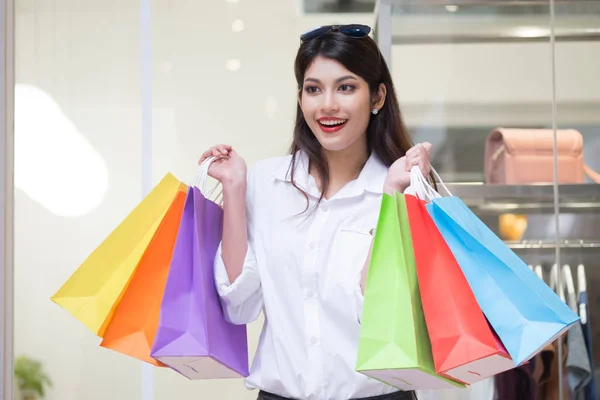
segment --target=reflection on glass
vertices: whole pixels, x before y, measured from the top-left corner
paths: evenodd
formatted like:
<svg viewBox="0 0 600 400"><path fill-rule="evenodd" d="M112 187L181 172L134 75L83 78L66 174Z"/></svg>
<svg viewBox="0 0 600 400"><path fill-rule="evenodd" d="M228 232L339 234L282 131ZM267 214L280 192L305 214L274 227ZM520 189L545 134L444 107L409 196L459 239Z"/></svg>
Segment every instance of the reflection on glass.
<svg viewBox="0 0 600 400"><path fill-rule="evenodd" d="M23 191L47 210L56 215L66 217L76 217L84 215L93 210L102 202L108 188L108 169L104 160L49 94L34 86L25 84L17 84L15 88L15 186Z"/></svg>
<svg viewBox="0 0 600 400"><path fill-rule="evenodd" d="M580 40L562 41L557 42L555 50L556 82L556 121L558 130L574 129L582 133L583 139L583 160L590 169L586 169L586 180L595 191L592 201L575 201L579 207L574 212L561 210L559 236L561 241L580 242L579 248L575 245L571 248L561 250L561 260L563 265L568 265L574 278L570 292L574 292L574 303L580 310L582 332L573 332L569 341L578 341L582 348L582 354L590 355L590 365L585 365L579 360L581 373L576 377L570 377L570 383L586 383L584 389L585 398L598 398L600 352L600 308L596 307L600 298L600 293L597 288L600 281L600 266L598 262L600 251L600 208L597 203L600 196L600 181L596 172L600 172L600 159L598 155L600 148L600 84L598 70L600 51L600 39L597 35L600 31L600 1L595 0L570 4L556 4L555 11L556 27L575 26L588 34ZM565 197L566 189L563 185L560 189L560 198ZM566 374L572 368L569 364L566 369ZM553 228L549 223L548 232Z"/></svg>

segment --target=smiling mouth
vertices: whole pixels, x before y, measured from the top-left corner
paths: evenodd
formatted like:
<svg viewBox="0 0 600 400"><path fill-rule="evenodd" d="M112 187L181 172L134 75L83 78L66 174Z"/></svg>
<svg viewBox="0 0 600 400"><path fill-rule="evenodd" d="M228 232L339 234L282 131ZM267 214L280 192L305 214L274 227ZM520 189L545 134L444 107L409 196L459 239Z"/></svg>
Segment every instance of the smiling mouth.
<svg viewBox="0 0 600 400"><path fill-rule="evenodd" d="M332 133L336 132L340 130L344 127L348 120L341 119L339 120L323 120L317 121L320 128L323 132L328 133Z"/></svg>
<svg viewBox="0 0 600 400"><path fill-rule="evenodd" d="M325 127L334 127L344 125L347 121L347 119L341 119L339 120L326 120L318 121L319 124Z"/></svg>

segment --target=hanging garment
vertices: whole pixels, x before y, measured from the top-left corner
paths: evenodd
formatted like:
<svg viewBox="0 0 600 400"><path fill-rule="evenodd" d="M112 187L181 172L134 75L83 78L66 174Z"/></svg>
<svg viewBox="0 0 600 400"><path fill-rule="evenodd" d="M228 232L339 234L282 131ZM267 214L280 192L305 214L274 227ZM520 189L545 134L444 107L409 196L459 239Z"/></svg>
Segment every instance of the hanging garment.
<svg viewBox="0 0 600 400"><path fill-rule="evenodd" d="M518 399L527 400L538 400L537 394L538 384L534 378L533 374L533 370L535 367L535 356L529 363L504 372L495 376L495 386L496 400L514 400Z"/></svg>
<svg viewBox="0 0 600 400"><path fill-rule="evenodd" d="M584 291L579 294L579 300L580 304L585 306L580 308L586 313L585 317L582 316L582 322L583 334L590 363L591 370L594 371L594 366L592 348L592 334L590 321L587 317L589 308L588 292ZM592 372L590 381L585 385L584 392L584 400L597 400L599 396L595 375Z"/></svg>
<svg viewBox="0 0 600 400"><path fill-rule="evenodd" d="M584 400L584 389L591 379L593 372L590 366L589 354L586 346L580 321L577 321L571 328L568 333L567 340L568 354L566 363L567 365L567 374L572 400ZM562 269L564 279L567 292L567 304L574 312L578 312L576 294L571 269L569 265L564 265Z"/></svg>

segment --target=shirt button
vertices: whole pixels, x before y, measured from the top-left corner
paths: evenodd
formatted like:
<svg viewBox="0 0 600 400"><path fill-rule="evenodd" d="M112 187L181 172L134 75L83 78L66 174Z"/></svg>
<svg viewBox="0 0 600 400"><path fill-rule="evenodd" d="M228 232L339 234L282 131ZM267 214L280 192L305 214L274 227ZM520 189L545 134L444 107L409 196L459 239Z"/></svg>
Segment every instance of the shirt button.
<svg viewBox="0 0 600 400"><path fill-rule="evenodd" d="M312 250L314 250L316 246L316 243L315 242L311 242L309 245L309 249Z"/></svg>
<svg viewBox="0 0 600 400"><path fill-rule="evenodd" d="M314 345L317 343L317 339L314 337L312 337L310 341L311 344Z"/></svg>
<svg viewBox="0 0 600 400"><path fill-rule="evenodd" d="M328 212L329 209L326 205L322 205L321 207L321 211L324 212Z"/></svg>
<svg viewBox="0 0 600 400"><path fill-rule="evenodd" d="M309 290L307 293L307 297L312 298L314 294L313 291Z"/></svg>

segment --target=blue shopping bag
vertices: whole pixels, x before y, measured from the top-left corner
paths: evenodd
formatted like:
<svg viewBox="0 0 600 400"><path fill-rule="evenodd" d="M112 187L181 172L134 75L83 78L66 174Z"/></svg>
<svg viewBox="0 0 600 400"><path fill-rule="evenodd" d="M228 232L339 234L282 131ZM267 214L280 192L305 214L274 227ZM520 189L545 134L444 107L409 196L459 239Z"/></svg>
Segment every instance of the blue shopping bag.
<svg viewBox="0 0 600 400"><path fill-rule="evenodd" d="M483 312L503 343L515 363L519 365L528 360L572 326L579 318L526 264L457 197L434 198L426 207L459 264Z"/></svg>

